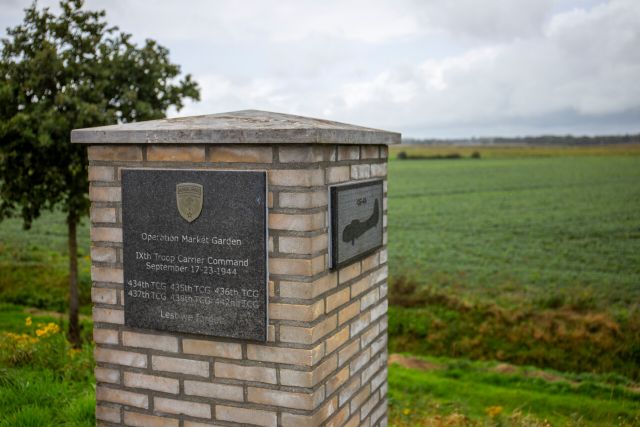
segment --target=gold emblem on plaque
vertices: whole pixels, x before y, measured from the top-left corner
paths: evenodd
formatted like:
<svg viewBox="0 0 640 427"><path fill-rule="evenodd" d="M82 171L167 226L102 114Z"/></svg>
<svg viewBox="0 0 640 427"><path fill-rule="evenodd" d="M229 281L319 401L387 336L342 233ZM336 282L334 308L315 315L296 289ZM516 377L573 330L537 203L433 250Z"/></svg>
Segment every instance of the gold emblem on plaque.
<svg viewBox="0 0 640 427"><path fill-rule="evenodd" d="M183 218L189 222L193 221L199 217L201 213L203 205L203 186L195 183L178 183L176 186L176 198L178 211Z"/></svg>

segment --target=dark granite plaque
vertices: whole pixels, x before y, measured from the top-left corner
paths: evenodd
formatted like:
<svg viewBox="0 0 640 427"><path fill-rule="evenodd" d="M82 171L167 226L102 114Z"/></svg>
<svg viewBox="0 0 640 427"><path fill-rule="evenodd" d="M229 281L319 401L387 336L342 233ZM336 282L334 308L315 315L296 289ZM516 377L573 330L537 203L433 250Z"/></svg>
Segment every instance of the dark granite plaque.
<svg viewBox="0 0 640 427"><path fill-rule="evenodd" d="M267 329L267 269L266 172L147 169L122 169L122 203L125 309L125 324L131 327L182 332L214 336L266 341Z"/></svg>
<svg viewBox="0 0 640 427"><path fill-rule="evenodd" d="M376 180L357 183L331 186L329 190L330 196L330 252L331 268L335 269L367 256L383 245L383 180Z"/></svg>

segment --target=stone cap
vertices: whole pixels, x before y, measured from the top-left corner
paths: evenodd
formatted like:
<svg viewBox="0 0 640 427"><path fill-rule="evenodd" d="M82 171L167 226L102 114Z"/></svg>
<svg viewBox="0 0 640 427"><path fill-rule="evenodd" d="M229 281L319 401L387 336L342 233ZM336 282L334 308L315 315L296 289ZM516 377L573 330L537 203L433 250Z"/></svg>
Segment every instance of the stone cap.
<svg viewBox="0 0 640 427"><path fill-rule="evenodd" d="M320 119L256 110L243 110L234 112L147 121L73 130L71 136L71 143L102 144L195 144L272 144L276 143L331 144L398 144L402 136L398 133L363 127Z"/></svg>

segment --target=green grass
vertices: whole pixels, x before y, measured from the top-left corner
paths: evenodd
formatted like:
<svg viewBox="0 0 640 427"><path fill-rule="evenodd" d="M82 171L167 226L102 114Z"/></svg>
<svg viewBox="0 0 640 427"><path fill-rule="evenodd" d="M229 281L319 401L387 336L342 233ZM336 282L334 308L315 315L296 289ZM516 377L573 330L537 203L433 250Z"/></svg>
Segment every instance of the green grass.
<svg viewBox="0 0 640 427"><path fill-rule="evenodd" d="M587 377L567 376L554 372L487 363L471 362L459 359L435 358L426 358L428 370L411 369L393 363L389 368L389 392L391 424L400 425L504 425L542 425L545 420L553 425L612 426L631 426L640 424L640 392L633 392L626 386L609 382L604 377L592 376ZM466 420L469 424L436 424L434 420L448 417L449 421L460 419ZM502 413L496 418L489 418L486 410L491 407L502 407ZM540 424L526 423L528 417Z"/></svg>
<svg viewBox="0 0 640 427"><path fill-rule="evenodd" d="M488 300L507 306L517 306L536 300L544 300L551 295L569 299L579 299L597 309L615 309L621 314L637 308L640 297L640 156L597 157L509 158L501 159L425 161L414 160L391 161L389 169L389 263L391 277L408 274L425 284L469 298Z"/></svg>
<svg viewBox="0 0 640 427"><path fill-rule="evenodd" d="M84 426L95 426L95 389L93 383L66 381L57 377L47 369L13 368L11 369L0 369L0 427Z"/></svg>
<svg viewBox="0 0 640 427"><path fill-rule="evenodd" d="M67 240L67 230L64 213L57 212L46 212L34 222L30 230L23 230L21 220L10 219L0 222L0 301L2 301L50 310L65 311L68 304L68 270L69 266ZM78 229L79 275L80 298L84 313L90 314L90 288L89 233L86 219Z"/></svg>

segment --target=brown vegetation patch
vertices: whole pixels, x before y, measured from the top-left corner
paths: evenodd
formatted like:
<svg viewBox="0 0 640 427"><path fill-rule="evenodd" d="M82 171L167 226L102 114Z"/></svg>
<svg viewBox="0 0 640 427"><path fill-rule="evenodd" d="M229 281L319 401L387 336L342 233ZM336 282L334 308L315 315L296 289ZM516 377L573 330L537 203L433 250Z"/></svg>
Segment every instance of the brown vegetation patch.
<svg viewBox="0 0 640 427"><path fill-rule="evenodd" d="M426 414L422 416L409 419L404 419L397 417L391 417L389 425L400 427L413 427L417 426L424 427L468 427L483 426L486 424L482 424L478 421L473 420L462 414L456 413L445 415L436 415Z"/></svg>
<svg viewBox="0 0 640 427"><path fill-rule="evenodd" d="M416 369L426 371L431 371L440 369L444 366L421 359L414 357L405 356L400 354L391 354L388 361L388 364L391 365L395 363L403 367L411 369Z"/></svg>
<svg viewBox="0 0 640 427"><path fill-rule="evenodd" d="M502 363L493 368L494 372L502 374L513 374L517 372L519 370L514 366L509 364L503 363Z"/></svg>
<svg viewBox="0 0 640 427"><path fill-rule="evenodd" d="M577 384L577 382L569 380L563 376L546 371L537 369L529 371L522 371L517 367L513 365L506 363L501 363L491 369L494 372L501 374L511 375L520 373L525 376L531 378L538 378L550 382L556 382L563 381L575 385Z"/></svg>
<svg viewBox="0 0 640 427"><path fill-rule="evenodd" d="M535 378L539 378L549 382L556 382L563 381L568 382L574 385L578 383L574 381L570 381L563 377L559 375L544 371L540 370L533 370L535 371L525 372L527 377Z"/></svg>
<svg viewBox="0 0 640 427"><path fill-rule="evenodd" d="M402 276L392 280L389 296L389 304L408 308L423 307L431 305L437 305L447 307L454 310L463 312L469 310L473 307L468 303L457 298L449 296L443 293L439 293L428 287L419 286L418 282L406 276Z"/></svg>

